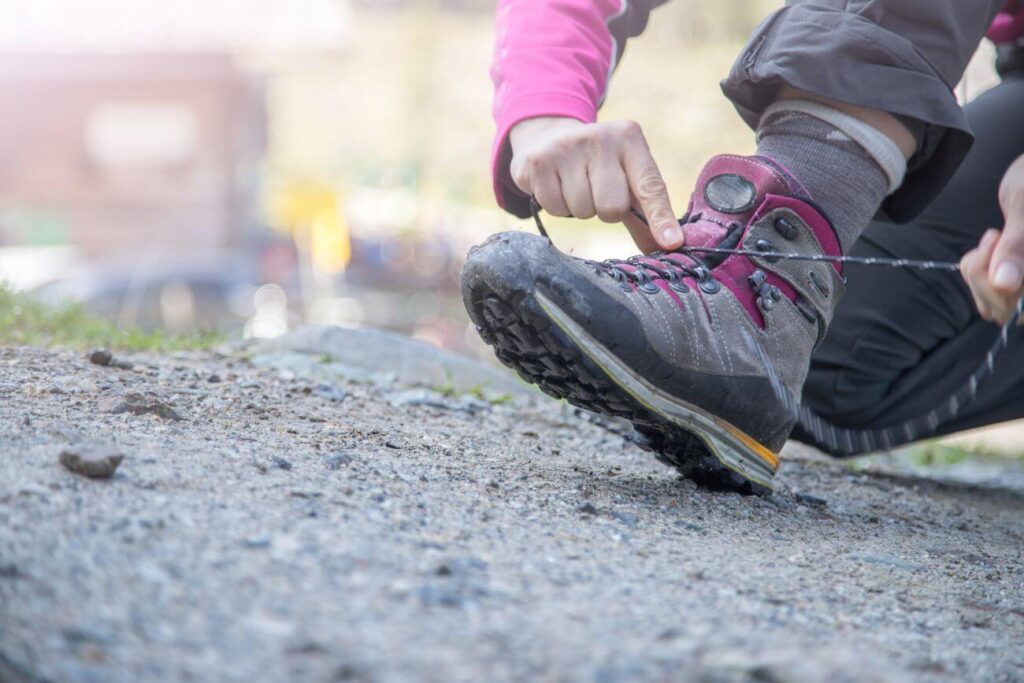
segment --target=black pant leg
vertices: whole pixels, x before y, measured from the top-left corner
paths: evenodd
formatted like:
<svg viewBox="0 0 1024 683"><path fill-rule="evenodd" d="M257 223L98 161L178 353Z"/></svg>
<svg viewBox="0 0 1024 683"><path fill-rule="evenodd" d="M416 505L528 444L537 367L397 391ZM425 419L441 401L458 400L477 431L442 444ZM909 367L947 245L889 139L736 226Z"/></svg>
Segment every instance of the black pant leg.
<svg viewBox="0 0 1024 683"><path fill-rule="evenodd" d="M835 424L857 428L881 428L927 413L963 384L978 365L1000 330L977 316L968 288L960 276L941 272L847 266L848 288L825 340L814 354L803 401ZM942 194L917 220L905 226L873 222L852 250L853 254L955 261L976 245L985 229L1003 225L996 192L1003 172L1024 150L1024 77L1012 77L966 106L965 110L977 137L975 146ZM940 434L1024 416L1024 333L1022 329L1012 341L995 376L985 384L974 403L954 422L941 427ZM811 440L798 428L793 436L799 440Z"/></svg>

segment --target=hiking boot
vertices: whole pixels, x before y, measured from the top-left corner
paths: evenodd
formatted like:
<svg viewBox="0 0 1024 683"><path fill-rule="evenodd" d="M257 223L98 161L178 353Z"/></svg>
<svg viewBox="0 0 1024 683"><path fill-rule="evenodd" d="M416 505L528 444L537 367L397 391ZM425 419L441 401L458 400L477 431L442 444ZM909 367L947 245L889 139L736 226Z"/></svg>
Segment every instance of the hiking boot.
<svg viewBox="0 0 1024 683"><path fill-rule="evenodd" d="M792 177L766 157L718 156L702 171L683 226L688 246L752 250L769 256L671 252L596 263L559 252L545 237L519 232L499 233L471 250L462 274L462 294L471 319L501 361L552 396L593 411L626 418L635 425L643 444L689 477L707 486L757 493L769 492L781 449L796 420L792 408L779 398L779 383L798 397L815 346L823 337L844 287L839 263L781 259L770 254L778 252L837 256L841 247L830 224Z"/></svg>

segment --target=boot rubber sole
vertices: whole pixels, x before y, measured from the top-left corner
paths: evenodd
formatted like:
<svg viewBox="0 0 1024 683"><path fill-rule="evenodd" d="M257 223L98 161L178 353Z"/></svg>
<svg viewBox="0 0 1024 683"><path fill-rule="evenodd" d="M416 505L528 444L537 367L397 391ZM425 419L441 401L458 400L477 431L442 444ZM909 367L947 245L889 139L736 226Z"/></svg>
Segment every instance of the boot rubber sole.
<svg viewBox="0 0 1024 683"><path fill-rule="evenodd" d="M638 445L653 452L659 460L678 469L682 475L708 488L760 495L771 493L773 476L779 465L778 455L730 423L652 385L602 345L540 290L518 291L504 298L481 282L473 291L468 300L483 340L493 348L499 360L547 394L592 411L628 419L636 427Z"/></svg>

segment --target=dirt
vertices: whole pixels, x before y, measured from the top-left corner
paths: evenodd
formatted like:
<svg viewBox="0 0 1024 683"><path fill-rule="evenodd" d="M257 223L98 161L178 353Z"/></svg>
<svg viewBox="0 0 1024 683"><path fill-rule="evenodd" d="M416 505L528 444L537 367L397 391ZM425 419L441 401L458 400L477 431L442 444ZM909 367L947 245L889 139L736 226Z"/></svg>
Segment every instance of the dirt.
<svg viewBox="0 0 1024 683"><path fill-rule="evenodd" d="M98 365L81 352L0 348L0 681L496 681L1020 681L1024 673L1024 492L1000 482L966 483L898 473L883 466L851 467L795 445L787 448L775 495L763 499L701 490L630 443L618 425L602 423L559 403L518 391L514 397L403 382L385 373L352 373L313 353L124 355ZM109 479L89 479L60 465L60 453L86 444L125 456Z"/></svg>

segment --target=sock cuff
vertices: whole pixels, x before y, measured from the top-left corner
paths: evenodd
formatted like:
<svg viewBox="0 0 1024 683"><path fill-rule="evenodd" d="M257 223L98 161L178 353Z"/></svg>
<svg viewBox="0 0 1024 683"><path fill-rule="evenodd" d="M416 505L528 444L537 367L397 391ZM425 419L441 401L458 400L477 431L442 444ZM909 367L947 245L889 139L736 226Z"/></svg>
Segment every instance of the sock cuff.
<svg viewBox="0 0 1024 683"><path fill-rule="evenodd" d="M762 125L768 122L771 117L782 113L797 112L820 120L832 126L861 146L878 165L886 176L889 185L887 195L893 193L902 184L907 168L907 162L896 143L876 128L852 116L827 105L812 100L788 99L774 102L766 109L761 118Z"/></svg>

